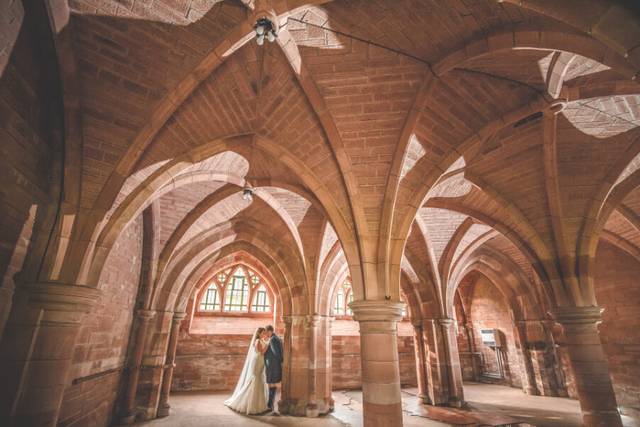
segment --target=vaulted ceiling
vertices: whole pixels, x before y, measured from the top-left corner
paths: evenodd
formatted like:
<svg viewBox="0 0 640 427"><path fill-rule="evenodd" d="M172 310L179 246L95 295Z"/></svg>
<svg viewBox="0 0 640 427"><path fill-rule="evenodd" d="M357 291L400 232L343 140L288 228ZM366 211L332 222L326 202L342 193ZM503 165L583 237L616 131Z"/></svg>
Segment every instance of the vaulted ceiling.
<svg viewBox="0 0 640 427"><path fill-rule="evenodd" d="M634 79L640 69L640 28L637 20L620 16L621 7L591 0L580 8L563 8L555 2L401 0L269 1L171 0L69 0L70 18L59 39L63 86L80 116L81 161L76 160L77 196L84 239L106 249L133 218L152 205L157 210L161 267L178 268L184 277L196 270L219 242L245 241L277 259L284 274L308 284L301 290L312 310L324 280L351 272L358 297L397 293L387 283L368 287L362 281L383 262L391 275L402 270L429 304L428 292L447 294L447 282L460 279L471 258L500 254L531 283L546 282L550 274L543 261L560 256L554 220L558 202L566 219L563 232L577 247L586 220L594 219L594 200L603 200L636 173L640 119L640 87ZM602 222L602 236L640 257L640 192L631 188L619 193L620 202ZM252 26L265 10L274 15L280 27L277 43L258 46L253 39ZM549 123L553 123L554 169L550 171L546 141ZM243 200L240 189L248 184L256 189L253 202ZM612 13L625 31L606 30ZM550 197L550 184L561 188L560 202ZM554 299L554 289L542 287L541 298ZM435 286L439 291L420 291L420 286Z"/></svg>

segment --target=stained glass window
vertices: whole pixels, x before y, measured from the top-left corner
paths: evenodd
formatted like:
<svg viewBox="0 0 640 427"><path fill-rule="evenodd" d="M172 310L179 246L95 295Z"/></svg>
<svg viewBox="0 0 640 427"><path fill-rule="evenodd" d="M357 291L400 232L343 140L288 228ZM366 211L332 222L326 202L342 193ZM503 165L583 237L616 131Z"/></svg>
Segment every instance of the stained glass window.
<svg viewBox="0 0 640 427"><path fill-rule="evenodd" d="M270 306L268 297L267 292L264 286L260 285L260 287L255 291L252 307L252 311L257 312L266 312L270 311Z"/></svg>
<svg viewBox="0 0 640 427"><path fill-rule="evenodd" d="M218 311L220 308L220 303L218 289L215 283L212 283L206 290L201 300L200 305L200 311Z"/></svg>
<svg viewBox="0 0 640 427"><path fill-rule="evenodd" d="M349 303L353 302L353 295L351 287L351 283L349 279L348 279L343 282L341 286L338 286L334 294L333 313L334 316L344 316L346 315L351 316L353 311L349 308Z"/></svg>
<svg viewBox="0 0 640 427"><path fill-rule="evenodd" d="M340 315L344 315L345 313L344 300L345 302L344 295L344 290L342 286L340 286L337 290L335 299L334 308L334 315L338 316Z"/></svg>
<svg viewBox="0 0 640 427"><path fill-rule="evenodd" d="M271 299L270 294L261 276L245 265L239 264L219 272L214 275L210 284L201 294L199 305L199 311L208 312L247 312L266 313L271 312Z"/></svg>
<svg viewBox="0 0 640 427"><path fill-rule="evenodd" d="M247 281L246 275L243 269L239 266L233 274L230 279L225 290L225 297L224 310L232 312L235 311L248 311L249 287Z"/></svg>

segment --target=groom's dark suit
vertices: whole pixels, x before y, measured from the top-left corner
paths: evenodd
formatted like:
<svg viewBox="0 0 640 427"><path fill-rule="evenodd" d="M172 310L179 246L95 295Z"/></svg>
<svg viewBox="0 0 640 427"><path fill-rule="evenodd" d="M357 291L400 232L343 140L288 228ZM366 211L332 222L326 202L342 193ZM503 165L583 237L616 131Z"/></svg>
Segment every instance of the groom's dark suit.
<svg viewBox="0 0 640 427"><path fill-rule="evenodd" d="M275 384L281 382L282 378L282 372L283 352L281 339L274 333L271 337L269 347L265 353L266 379L268 384Z"/></svg>
<svg viewBox="0 0 640 427"><path fill-rule="evenodd" d="M272 411L277 389L274 384L281 382L282 378L282 370L283 354L282 343L279 337L273 333L271 337L269 347L264 355L266 368L266 380L269 385L270 383L268 399L268 408Z"/></svg>

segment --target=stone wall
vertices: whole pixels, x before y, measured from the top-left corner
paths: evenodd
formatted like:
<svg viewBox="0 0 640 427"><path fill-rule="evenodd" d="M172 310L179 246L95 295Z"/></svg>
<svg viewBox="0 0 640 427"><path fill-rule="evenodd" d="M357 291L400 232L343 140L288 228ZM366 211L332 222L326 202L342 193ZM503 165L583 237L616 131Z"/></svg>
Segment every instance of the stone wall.
<svg viewBox="0 0 640 427"><path fill-rule="evenodd" d="M100 278L99 287L103 292L102 296L94 310L81 329L77 340L70 380L74 382L65 390L59 421L63 426L106 426L110 424L118 396L126 358L132 319L141 266L142 240L142 219L140 215L120 235L106 262Z"/></svg>
<svg viewBox="0 0 640 427"><path fill-rule="evenodd" d="M192 333L196 331L214 331L215 327L210 325L216 320L194 317L191 333L181 332L177 353L172 390L176 391L195 390L232 391L241 372L250 338L248 331L265 324L263 319L236 319L236 324L243 333L231 334L226 327L229 322L225 317L220 319L220 328L216 334L208 333ZM335 328L340 335L332 335L332 373L333 389L356 389L361 387L360 342L357 323L352 321L336 321ZM400 362L401 384L412 386L417 385L413 337L407 334L406 324L399 327L398 346Z"/></svg>
<svg viewBox="0 0 640 427"><path fill-rule="evenodd" d="M238 379L244 363L250 341L251 334L221 335L181 333L177 351L176 362L173 379L172 391L192 390L232 391Z"/></svg>
<svg viewBox="0 0 640 427"><path fill-rule="evenodd" d="M495 329L499 330L503 343L501 350L503 358L504 381L495 381L516 387L522 387L522 374L521 358L517 351L513 329L513 321L510 316L508 306L503 296L497 288L482 277L474 286L470 314L470 320L473 325L474 348L482 354L482 373L497 373L498 369L496 350L483 344L480 333L480 329Z"/></svg>
<svg viewBox="0 0 640 427"><path fill-rule="evenodd" d="M53 172L55 139L52 132L61 126L59 111L53 113L51 109L51 95L56 86L51 80L55 73L46 62L50 56L45 54L47 43L39 39L34 16L26 17L18 38L14 38L21 22L22 8L20 1L10 1L0 6L0 15L9 14L0 18L0 51L0 72L11 51L10 60L0 78L0 183L0 283L0 334L9 311L12 291L14 287L13 275L22 269L36 215L40 221L50 202L57 202L57 187L51 183L59 180ZM40 234L48 233L51 229L49 224ZM11 49L15 39L15 47Z"/></svg>
<svg viewBox="0 0 640 427"><path fill-rule="evenodd" d="M596 298L600 306L604 308L603 321L599 328L601 340L608 359L610 371L618 405L624 413L640 419L640 342L640 262L618 248L603 242L598 248L596 261L595 282Z"/></svg>
<svg viewBox="0 0 640 427"><path fill-rule="evenodd" d="M361 385L360 342L360 336L332 336L332 349L333 389L359 389ZM415 354L413 337L398 335L398 348L400 368L400 378L402 386L417 386Z"/></svg>

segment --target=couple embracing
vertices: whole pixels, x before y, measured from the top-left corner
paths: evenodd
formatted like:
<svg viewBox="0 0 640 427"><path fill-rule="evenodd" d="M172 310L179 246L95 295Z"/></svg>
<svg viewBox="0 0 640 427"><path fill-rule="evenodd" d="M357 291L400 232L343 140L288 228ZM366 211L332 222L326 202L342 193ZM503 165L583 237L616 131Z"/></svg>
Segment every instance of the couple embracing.
<svg viewBox="0 0 640 427"><path fill-rule="evenodd" d="M231 397L225 401L225 405L237 412L245 414L261 414L274 411L274 404L278 385L282 378L282 371L283 353L281 340L274 332L273 326L270 325L258 328L252 337L245 363L236 387Z"/></svg>

